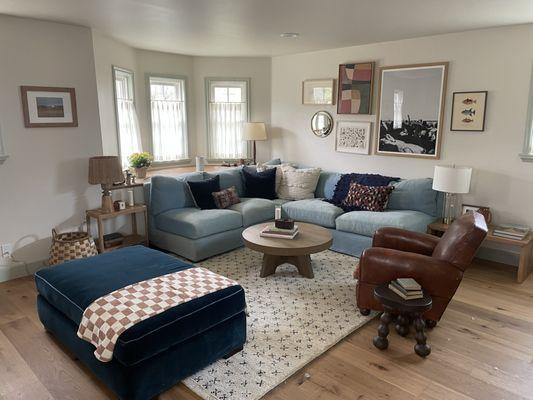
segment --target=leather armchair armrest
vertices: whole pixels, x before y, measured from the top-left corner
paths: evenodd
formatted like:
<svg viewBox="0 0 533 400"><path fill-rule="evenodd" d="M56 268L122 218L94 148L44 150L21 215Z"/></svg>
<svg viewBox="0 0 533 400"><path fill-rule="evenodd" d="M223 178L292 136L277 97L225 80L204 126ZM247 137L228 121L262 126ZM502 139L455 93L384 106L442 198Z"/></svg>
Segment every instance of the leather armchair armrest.
<svg viewBox="0 0 533 400"><path fill-rule="evenodd" d="M373 236L373 247L377 247L393 249L430 256L439 241L439 238L428 234L404 230L397 228L387 227L378 229Z"/></svg>
<svg viewBox="0 0 533 400"><path fill-rule="evenodd" d="M425 255L400 251L395 249L377 248L370 248L365 250L361 258L357 271L357 277L360 281L369 284L380 285L398 278L414 278L430 295L451 298L455 292L462 278L463 272L452 264L446 261L435 259Z"/></svg>

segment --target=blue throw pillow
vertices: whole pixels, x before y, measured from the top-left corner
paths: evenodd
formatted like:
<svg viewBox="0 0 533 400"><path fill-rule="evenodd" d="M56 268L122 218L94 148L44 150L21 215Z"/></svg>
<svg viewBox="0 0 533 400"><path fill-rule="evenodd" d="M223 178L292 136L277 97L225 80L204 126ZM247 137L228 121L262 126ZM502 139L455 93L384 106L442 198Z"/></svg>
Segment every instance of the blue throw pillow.
<svg viewBox="0 0 533 400"><path fill-rule="evenodd" d="M220 178L217 174L215 177L205 180L196 182L190 181L187 182L197 205L201 209L217 209L212 193L220 191Z"/></svg>
<svg viewBox="0 0 533 400"><path fill-rule="evenodd" d="M276 168L271 168L261 172L257 172L254 168L248 167L244 167L242 171L244 180L245 192L246 197L263 198L272 200L278 198L275 189Z"/></svg>

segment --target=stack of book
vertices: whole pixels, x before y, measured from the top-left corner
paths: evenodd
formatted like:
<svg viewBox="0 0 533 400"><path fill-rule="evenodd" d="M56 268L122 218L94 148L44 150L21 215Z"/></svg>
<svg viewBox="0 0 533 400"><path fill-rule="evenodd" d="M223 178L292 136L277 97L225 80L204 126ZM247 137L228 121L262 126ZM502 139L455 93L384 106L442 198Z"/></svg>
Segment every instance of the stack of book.
<svg viewBox="0 0 533 400"><path fill-rule="evenodd" d="M259 236L265 237L276 238L289 239L293 239L297 236L298 232L298 226L296 225L291 229L284 229L278 228L273 224L264 227Z"/></svg>
<svg viewBox="0 0 533 400"><path fill-rule="evenodd" d="M494 227L493 234L495 236L515 240L521 240L525 238L528 234L531 228L525 226L506 224L502 224Z"/></svg>
<svg viewBox="0 0 533 400"><path fill-rule="evenodd" d="M399 278L389 283L389 289L405 300L410 300L423 298L422 287L414 279L410 278Z"/></svg>

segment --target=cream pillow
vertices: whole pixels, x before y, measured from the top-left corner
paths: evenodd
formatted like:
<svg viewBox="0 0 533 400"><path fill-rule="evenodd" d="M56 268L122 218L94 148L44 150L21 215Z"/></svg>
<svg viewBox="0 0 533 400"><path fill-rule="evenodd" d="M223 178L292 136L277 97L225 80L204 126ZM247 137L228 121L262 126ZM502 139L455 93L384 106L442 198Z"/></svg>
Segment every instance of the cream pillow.
<svg viewBox="0 0 533 400"><path fill-rule="evenodd" d="M279 189L277 193L279 198L289 200L298 200L314 198L314 194L319 178L321 170L320 168L311 168L297 169L290 165L282 165L281 167L282 175Z"/></svg>
<svg viewBox="0 0 533 400"><path fill-rule="evenodd" d="M276 168L275 184L275 188L276 194L279 190L279 188L281 183L282 175L282 171L281 167L285 165L289 166L295 166L294 164L288 163L283 163L285 164L278 165L262 164L258 164L256 168L257 172L263 172L267 170L268 169Z"/></svg>

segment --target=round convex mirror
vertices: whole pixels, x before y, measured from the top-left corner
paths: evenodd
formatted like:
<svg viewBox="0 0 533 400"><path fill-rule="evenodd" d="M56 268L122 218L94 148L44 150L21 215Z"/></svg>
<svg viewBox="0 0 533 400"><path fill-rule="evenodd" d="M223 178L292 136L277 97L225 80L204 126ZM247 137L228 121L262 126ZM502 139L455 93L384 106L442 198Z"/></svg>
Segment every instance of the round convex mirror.
<svg viewBox="0 0 533 400"><path fill-rule="evenodd" d="M334 123L331 114L325 111L317 111L313 116L311 120L311 128L314 134L319 137L326 137L332 132Z"/></svg>

